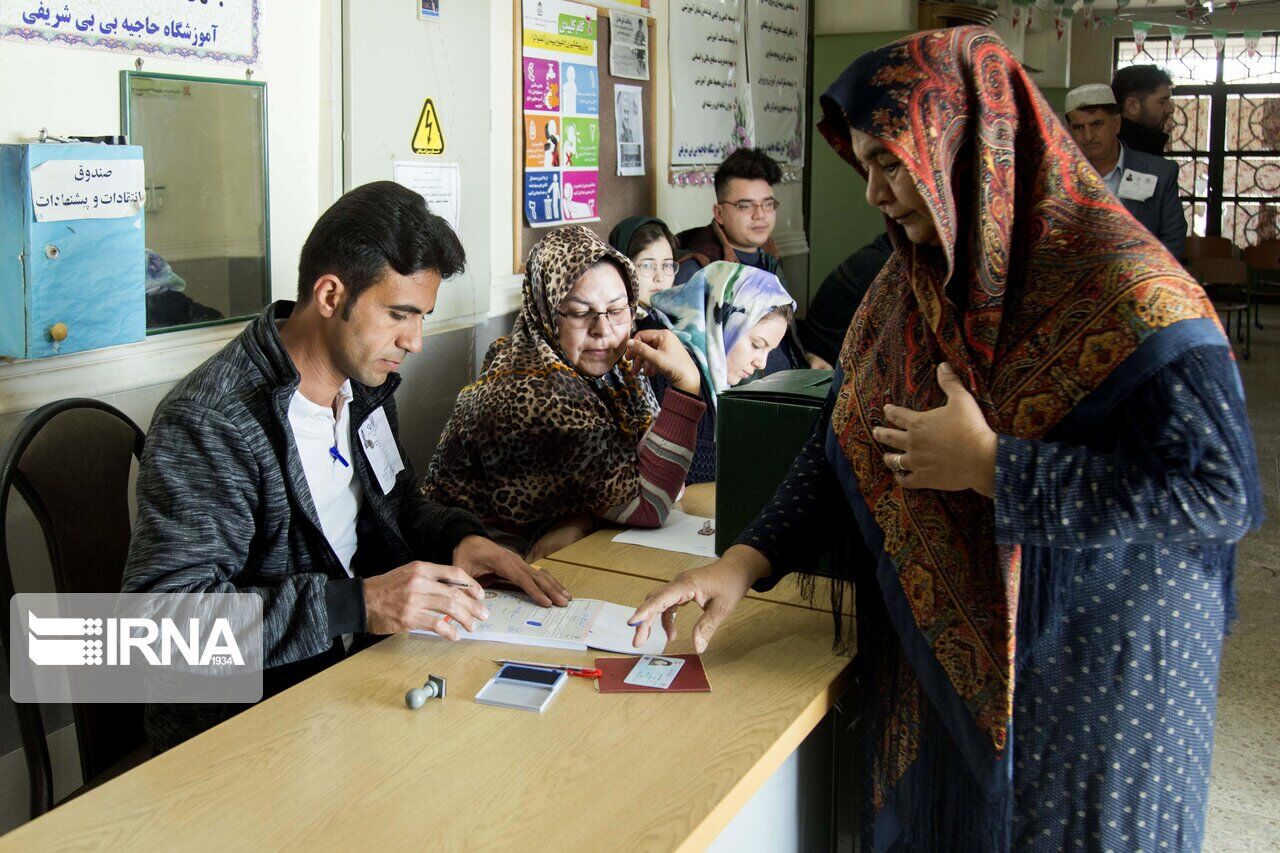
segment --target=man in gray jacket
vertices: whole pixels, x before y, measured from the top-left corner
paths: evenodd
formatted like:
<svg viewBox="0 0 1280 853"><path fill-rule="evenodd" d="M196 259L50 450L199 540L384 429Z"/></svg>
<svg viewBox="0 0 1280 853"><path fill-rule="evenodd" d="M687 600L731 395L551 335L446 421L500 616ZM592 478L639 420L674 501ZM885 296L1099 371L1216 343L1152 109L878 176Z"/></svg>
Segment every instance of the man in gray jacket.
<svg viewBox="0 0 1280 853"><path fill-rule="evenodd" d="M487 615L477 577L494 574L516 583L541 605L567 605L570 597L560 584L487 538L482 524L468 512L427 502L398 440L394 393L402 360L422 348L422 317L432 311L441 281L462 271L466 260L459 240L444 220L429 213L421 196L392 182L377 182L345 193L316 223L300 255L298 302L275 302L237 338L176 385L155 411L137 483L138 515L123 584L126 592L256 592L263 600L264 697L275 694L334 663L371 636L425 628L457 640L457 623L469 628ZM146 729L153 748L165 749L229 717L244 706L152 704L146 708Z"/></svg>
<svg viewBox="0 0 1280 853"><path fill-rule="evenodd" d="M1120 141L1121 114L1111 88L1105 84L1090 84L1074 89L1067 93L1065 115L1070 134L1106 184L1138 222L1162 242L1174 257L1180 260L1185 246L1187 224L1179 194L1177 164L1170 160L1132 149Z"/></svg>

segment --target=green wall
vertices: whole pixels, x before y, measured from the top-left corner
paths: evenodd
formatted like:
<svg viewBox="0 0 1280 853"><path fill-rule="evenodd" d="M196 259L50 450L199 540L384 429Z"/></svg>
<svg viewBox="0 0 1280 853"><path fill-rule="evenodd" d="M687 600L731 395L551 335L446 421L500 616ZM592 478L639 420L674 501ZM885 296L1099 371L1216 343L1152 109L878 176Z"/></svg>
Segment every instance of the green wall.
<svg viewBox="0 0 1280 853"><path fill-rule="evenodd" d="M844 259L880 234L884 228L883 216L865 202L865 181L854 169L838 157L815 129L811 174L809 293L811 299L824 278ZM861 54L908 35L908 31L815 36L814 59L814 90L811 109L815 125L822 115L818 97Z"/></svg>
<svg viewBox="0 0 1280 853"><path fill-rule="evenodd" d="M1053 108L1059 119L1063 117L1066 95L1069 89L1064 87L1058 88L1048 87L1041 87L1040 91Z"/></svg>

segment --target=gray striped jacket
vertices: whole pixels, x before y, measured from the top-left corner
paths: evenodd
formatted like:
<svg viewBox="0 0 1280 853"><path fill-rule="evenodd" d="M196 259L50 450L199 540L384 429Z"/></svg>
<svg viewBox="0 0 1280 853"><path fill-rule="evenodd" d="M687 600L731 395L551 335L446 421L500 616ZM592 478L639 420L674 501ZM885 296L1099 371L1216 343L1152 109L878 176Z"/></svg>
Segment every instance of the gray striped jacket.
<svg viewBox="0 0 1280 853"><path fill-rule="evenodd" d="M362 450L351 461L364 493L351 580L323 535L288 421L288 406L300 379L279 337L275 320L288 317L294 303L277 301L233 341L176 385L157 408L147 439L137 484L138 513L124 578L125 592L255 592L263 598L264 696L280 691L344 656L341 635L366 629L361 577L379 574L415 559L449 563L456 543L469 534L484 534L484 527L469 512L435 505L420 496L412 466L400 447L405 466L390 494L384 495ZM239 710L222 706L148 706L147 732L156 748L166 748ZM358 448L357 429L380 406L395 432L398 423L392 394L401 379L393 373L382 387L368 388L353 382L351 409L352 448Z"/></svg>

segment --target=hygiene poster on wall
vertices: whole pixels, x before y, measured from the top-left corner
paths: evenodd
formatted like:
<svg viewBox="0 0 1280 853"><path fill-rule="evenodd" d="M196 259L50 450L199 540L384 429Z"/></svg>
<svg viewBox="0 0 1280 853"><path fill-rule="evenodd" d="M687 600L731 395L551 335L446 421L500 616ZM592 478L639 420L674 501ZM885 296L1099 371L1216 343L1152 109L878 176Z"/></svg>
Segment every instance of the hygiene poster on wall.
<svg viewBox="0 0 1280 853"><path fill-rule="evenodd" d="M597 13L594 7L563 0L523 0L523 48L522 52L524 175L524 214L531 226L542 227L598 220L599 107L600 89L597 67Z"/></svg>
<svg viewBox="0 0 1280 853"><path fill-rule="evenodd" d="M260 0L219 0L212 2L185 0L0 0L0 38L33 42L42 42L122 52L173 56L239 64L256 64L259 57Z"/></svg>

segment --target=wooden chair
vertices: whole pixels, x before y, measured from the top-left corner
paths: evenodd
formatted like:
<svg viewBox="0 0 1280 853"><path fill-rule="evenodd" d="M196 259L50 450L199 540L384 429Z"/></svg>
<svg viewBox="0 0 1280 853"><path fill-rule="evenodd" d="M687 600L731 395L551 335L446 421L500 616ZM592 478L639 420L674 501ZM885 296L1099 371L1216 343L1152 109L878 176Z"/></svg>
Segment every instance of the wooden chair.
<svg viewBox="0 0 1280 853"><path fill-rule="evenodd" d="M1243 358L1247 360L1250 356L1252 325L1250 318L1252 306L1249 297L1250 274L1248 266L1244 261L1229 257L1202 257L1188 260L1187 268L1201 282L1211 299L1229 336L1235 320L1237 341L1244 343Z"/></svg>
<svg viewBox="0 0 1280 853"><path fill-rule="evenodd" d="M0 640L7 648L11 629L9 601L16 592L5 522L10 493L16 488L39 523L49 555L56 593L119 593L131 537L129 502L131 463L142 455L144 433L125 415L108 404L89 399L67 399L43 406L22 421L0 459ZM140 763L151 755L144 738L141 704L74 704L72 708L84 785L72 797ZM40 704L15 703L28 771L31 818L37 817L54 806L51 758Z"/></svg>
<svg viewBox="0 0 1280 853"><path fill-rule="evenodd" d="M1243 257L1250 270L1249 300L1253 306L1254 326L1259 329L1264 328L1260 322L1259 297L1280 297L1280 240L1272 239L1244 249Z"/></svg>
<svg viewBox="0 0 1280 853"><path fill-rule="evenodd" d="M1189 235L1186 240L1183 256L1183 260L1190 261L1208 258L1233 258L1235 248L1229 239L1219 236L1211 236L1203 237L1195 235Z"/></svg>

